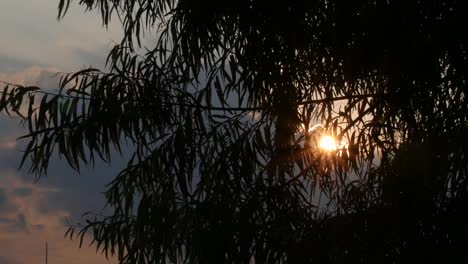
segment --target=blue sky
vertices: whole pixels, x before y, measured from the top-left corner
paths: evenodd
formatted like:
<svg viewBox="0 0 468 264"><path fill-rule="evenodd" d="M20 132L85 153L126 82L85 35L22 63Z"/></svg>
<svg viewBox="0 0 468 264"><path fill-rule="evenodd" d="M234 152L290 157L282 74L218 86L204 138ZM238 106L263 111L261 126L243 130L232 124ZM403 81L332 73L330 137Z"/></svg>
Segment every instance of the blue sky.
<svg viewBox="0 0 468 264"><path fill-rule="evenodd" d="M82 213L89 211L98 211L104 206L103 193L105 185L118 170L123 168L124 162L118 159L111 165L97 163L96 168L84 170L79 176L68 168L65 162L55 159L52 163L48 176L40 179L35 185L33 176L28 174L26 170L17 171L21 156L22 143L15 140L24 132L15 119L0 115L0 264L44 263L44 253L45 241L49 242L49 263L108 263L102 255L97 255L94 248L78 248L78 241L68 241L64 236L66 229L66 220L73 222L79 221ZM57 80L50 77L53 73L74 71L90 66L102 68L108 51L120 39L121 31L118 24L112 24L108 30L102 28L99 17L96 12L84 13L84 8L74 4L64 20L56 22L58 0L0 0L0 80L28 85L36 85L53 90L57 88Z"/></svg>

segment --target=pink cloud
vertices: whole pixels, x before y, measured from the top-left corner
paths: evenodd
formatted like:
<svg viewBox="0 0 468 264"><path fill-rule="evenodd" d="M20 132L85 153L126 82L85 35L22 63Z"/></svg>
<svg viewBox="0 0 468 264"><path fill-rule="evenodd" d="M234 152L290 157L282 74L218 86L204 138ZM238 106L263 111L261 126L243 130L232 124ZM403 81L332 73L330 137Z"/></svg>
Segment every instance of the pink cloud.
<svg viewBox="0 0 468 264"><path fill-rule="evenodd" d="M0 151L3 150L12 150L16 148L17 144L16 138L0 138Z"/></svg>
<svg viewBox="0 0 468 264"><path fill-rule="evenodd" d="M4 73L0 72L0 80L3 81L16 84L25 86L28 85L33 86L31 85L40 86L46 84L47 86L51 85L56 86L57 83L57 79L51 77L60 71L58 68L50 67L31 66L22 70L8 73ZM58 88L54 87L52 88Z"/></svg>
<svg viewBox="0 0 468 264"><path fill-rule="evenodd" d="M57 91L59 88L59 77L55 76L57 74L61 72L58 68L50 67L32 66L18 71L10 72L0 72L0 82L4 82L18 85L27 86L37 86L45 90L52 91ZM21 106L20 111L23 115L27 115L28 107L26 103L23 103L22 108ZM4 89L4 85L0 85L0 91ZM2 149L2 144L0 141L0 149ZM38 102L35 102L36 107ZM4 149L8 146L3 146Z"/></svg>
<svg viewBox="0 0 468 264"><path fill-rule="evenodd" d="M63 236L66 230L65 219L71 215L66 209L40 210L49 203L48 198L49 193L58 192L62 190L43 184L36 184L24 181L12 171L1 173L0 191L4 193L3 209L0 207L0 258L6 261L6 263L42 263L44 259L45 243L48 242L49 246L49 259L50 263L65 263L70 264L87 263L91 264L106 263L116 263L116 261L110 261L106 260L105 256L97 254L95 248L88 248L85 240L82 248L79 248L79 241L71 241ZM88 237L87 241L89 244L90 240Z"/></svg>

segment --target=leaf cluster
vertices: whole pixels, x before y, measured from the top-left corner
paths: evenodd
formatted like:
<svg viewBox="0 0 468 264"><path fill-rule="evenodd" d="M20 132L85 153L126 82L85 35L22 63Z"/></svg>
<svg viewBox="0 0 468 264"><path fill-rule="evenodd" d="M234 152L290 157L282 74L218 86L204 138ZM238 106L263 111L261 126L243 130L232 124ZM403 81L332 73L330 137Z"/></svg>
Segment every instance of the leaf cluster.
<svg viewBox="0 0 468 264"><path fill-rule="evenodd" d="M322 261L327 263L408 261L424 252L422 244L438 248L440 256L467 257L459 250L468 240L449 227L455 218L466 219L462 204L467 198L467 67L468 40L460 26L466 18L467 5L461 1L266 1L80 0L90 10L99 10L104 26L114 17L120 19L125 31L123 40L109 52L107 72L90 69L62 75L58 94L44 94L44 90L10 85L5 87L0 102L0 111L19 113L30 132L23 137L29 142L23 157L31 159L31 171L39 175L45 174L54 149L75 169L98 160L110 161L115 150L130 149L134 152L127 165L108 186L105 197L114 214L107 217L90 219L76 232L72 227L69 234L82 237L90 230L99 251L117 255L120 263L214 263L218 262L295 263ZM321 122L324 131L346 144L335 151L325 152L317 148L316 134L308 128ZM158 35L150 47L144 46L144 35L154 32ZM60 0L59 19L66 13L71 0ZM27 104L27 115L20 111L22 104Z"/></svg>

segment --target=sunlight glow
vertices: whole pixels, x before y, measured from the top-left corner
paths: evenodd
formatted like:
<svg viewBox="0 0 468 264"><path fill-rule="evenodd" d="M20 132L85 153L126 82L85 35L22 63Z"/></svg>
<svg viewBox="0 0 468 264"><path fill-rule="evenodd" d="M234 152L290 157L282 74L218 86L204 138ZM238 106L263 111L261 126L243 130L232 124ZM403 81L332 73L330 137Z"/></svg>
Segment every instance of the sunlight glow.
<svg viewBox="0 0 468 264"><path fill-rule="evenodd" d="M337 143L335 139L331 136L327 135L323 135L320 139L319 144L319 148L325 151L330 151L328 152L335 151L337 148Z"/></svg>

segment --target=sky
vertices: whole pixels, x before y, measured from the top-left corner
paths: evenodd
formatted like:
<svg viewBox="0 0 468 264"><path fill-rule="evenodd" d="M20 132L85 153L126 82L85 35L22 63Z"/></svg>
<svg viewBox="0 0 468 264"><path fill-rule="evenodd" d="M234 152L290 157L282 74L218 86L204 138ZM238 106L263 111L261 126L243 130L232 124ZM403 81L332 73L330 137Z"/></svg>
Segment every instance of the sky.
<svg viewBox="0 0 468 264"><path fill-rule="evenodd" d="M70 169L64 161L54 157L48 175L35 183L34 176L28 173L27 168L18 171L24 143L15 139L26 133L17 120L1 114L0 119L0 264L45 263L45 242L49 243L49 263L65 263L69 264L88 263L115 263L115 260L107 260L103 255L97 254L95 248L86 246L91 241L88 237L81 249L78 241L71 241L64 236L68 223L76 223L80 221L83 213L90 211L99 212L105 206L103 194L106 185L118 171L125 166L124 160L117 159L110 165L101 163L78 174ZM53 73L76 71L89 66L103 68L108 51L121 38L121 28L116 22L107 29L103 28L99 16L96 12L85 13L83 7L74 4L65 18L58 23L57 18L57 8L59 0L0 0L0 80L25 85L35 85L52 90L56 89L58 80L52 77Z"/></svg>

